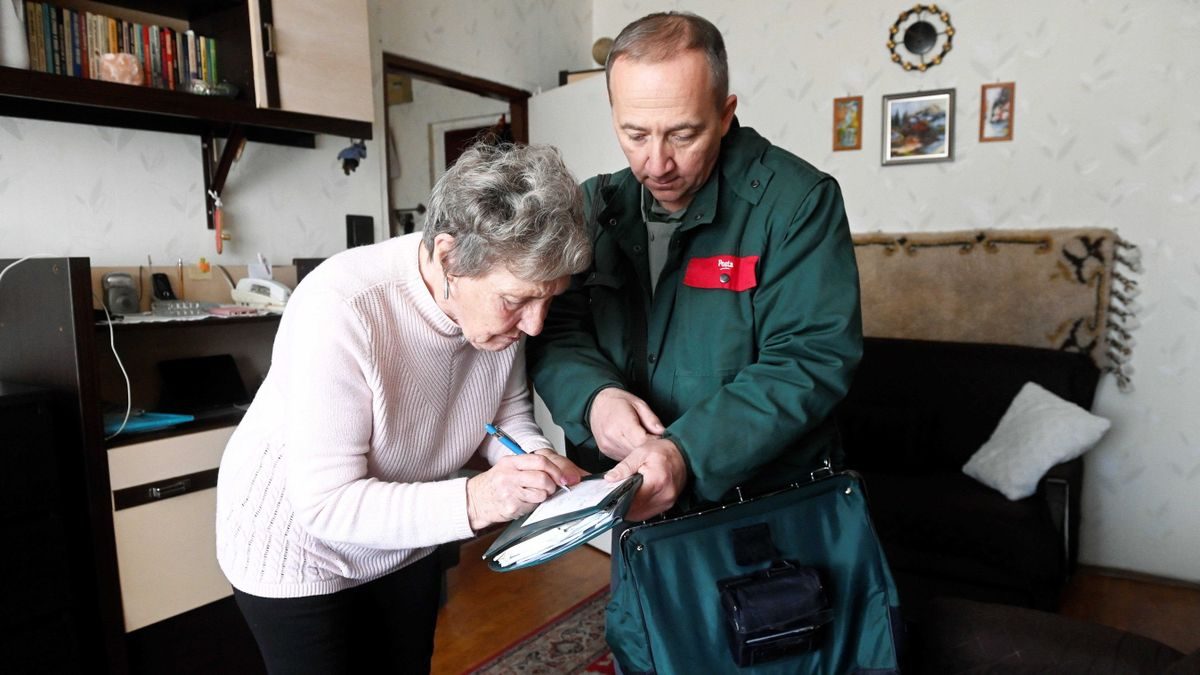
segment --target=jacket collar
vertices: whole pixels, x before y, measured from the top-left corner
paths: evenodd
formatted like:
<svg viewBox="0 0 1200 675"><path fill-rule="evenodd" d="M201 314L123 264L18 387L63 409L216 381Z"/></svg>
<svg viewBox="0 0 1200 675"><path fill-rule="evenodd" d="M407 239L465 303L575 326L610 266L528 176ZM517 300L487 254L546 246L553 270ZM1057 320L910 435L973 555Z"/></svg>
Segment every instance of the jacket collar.
<svg viewBox="0 0 1200 675"><path fill-rule="evenodd" d="M763 164L761 159L771 144L750 127L741 127L736 115L730 129L722 141L721 155L719 163L720 171L730 191L754 205L759 203L774 174L772 170Z"/></svg>

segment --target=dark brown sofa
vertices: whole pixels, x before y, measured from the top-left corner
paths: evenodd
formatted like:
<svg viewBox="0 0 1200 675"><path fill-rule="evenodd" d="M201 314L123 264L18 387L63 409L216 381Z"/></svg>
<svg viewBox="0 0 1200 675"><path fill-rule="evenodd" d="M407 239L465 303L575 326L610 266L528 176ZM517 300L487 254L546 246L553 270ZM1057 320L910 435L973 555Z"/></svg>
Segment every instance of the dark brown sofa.
<svg viewBox="0 0 1200 675"><path fill-rule="evenodd" d="M846 466L864 474L872 516L894 574L906 616L918 616L932 597L947 596L1052 610L1058 607L1059 594L1074 565L1078 548L1079 500L1083 476L1082 458L1055 466L1042 480L1035 495L1015 502L962 473L961 466L988 439L1019 389L1029 380L1086 409L1090 408L1101 372L1086 355L1037 348L911 340L867 338L863 358L848 395L836 413L844 441Z"/></svg>

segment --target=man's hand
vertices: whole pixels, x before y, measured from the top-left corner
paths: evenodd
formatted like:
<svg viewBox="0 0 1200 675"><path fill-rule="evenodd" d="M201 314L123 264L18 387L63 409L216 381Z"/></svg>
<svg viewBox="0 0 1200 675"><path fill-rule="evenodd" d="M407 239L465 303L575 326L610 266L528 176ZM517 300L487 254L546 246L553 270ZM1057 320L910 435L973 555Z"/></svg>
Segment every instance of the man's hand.
<svg viewBox="0 0 1200 675"><path fill-rule="evenodd" d="M665 428L646 402L626 391L612 386L600 391L592 401L589 424L600 451L606 456L619 462L624 460L638 447L664 433Z"/></svg>
<svg viewBox="0 0 1200 675"><path fill-rule="evenodd" d="M675 503L687 482L687 469L681 451L670 439L655 438L636 448L615 467L605 474L605 479L612 481L622 480L635 473L643 474L643 482L626 517L630 521L644 520L667 510Z"/></svg>
<svg viewBox="0 0 1200 675"><path fill-rule="evenodd" d="M566 458L558 455L550 449L542 449L534 453L502 457L492 468L469 479L467 483L467 501L469 524L472 530L478 531L492 524L509 521L531 512L536 506L550 497L563 485L568 486L579 482L583 472Z"/></svg>

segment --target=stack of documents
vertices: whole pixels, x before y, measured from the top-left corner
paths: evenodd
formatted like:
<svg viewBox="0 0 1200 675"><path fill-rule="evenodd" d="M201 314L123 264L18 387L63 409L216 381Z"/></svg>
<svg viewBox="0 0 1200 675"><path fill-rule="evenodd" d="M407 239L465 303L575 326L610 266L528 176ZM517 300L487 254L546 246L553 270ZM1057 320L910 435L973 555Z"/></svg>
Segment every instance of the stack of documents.
<svg viewBox="0 0 1200 675"><path fill-rule="evenodd" d="M557 493L528 515L512 523L496 540L483 556L493 570L509 571L546 562L584 543L614 526L625 515L641 482L641 474L635 474L621 482L608 482L598 475L588 477L570 490Z"/></svg>

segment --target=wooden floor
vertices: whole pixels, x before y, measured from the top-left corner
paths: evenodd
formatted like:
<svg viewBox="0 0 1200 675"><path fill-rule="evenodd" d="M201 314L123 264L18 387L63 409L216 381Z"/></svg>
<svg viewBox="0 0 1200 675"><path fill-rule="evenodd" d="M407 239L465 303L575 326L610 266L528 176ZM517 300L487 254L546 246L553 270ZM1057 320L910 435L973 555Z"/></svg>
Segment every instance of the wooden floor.
<svg viewBox="0 0 1200 675"><path fill-rule="evenodd" d="M460 562L448 573L447 588L448 601L440 613L437 626L432 672L437 675L448 675L461 673L533 632L548 621L609 584L610 558L589 546L583 546L545 565L504 573L490 571L480 557L495 535L490 535L465 543L460 550Z"/></svg>
<svg viewBox="0 0 1200 675"><path fill-rule="evenodd" d="M1200 588L1193 585L1178 585L1117 576L1109 571L1083 568L1075 576L1065 593L1060 613L1071 617L1088 620L1153 638L1187 654L1200 648Z"/></svg>
<svg viewBox="0 0 1200 675"><path fill-rule="evenodd" d="M584 546L547 565L506 573L494 573L479 559L493 537L489 536L463 545L460 563L450 571L448 582L448 602L439 617L433 666L435 675L459 674L534 631L545 623L609 583L609 556ZM1083 568L1076 573L1064 596L1062 614L1107 625L1156 639L1185 653L1200 649L1200 588L1116 577L1102 570Z"/></svg>

